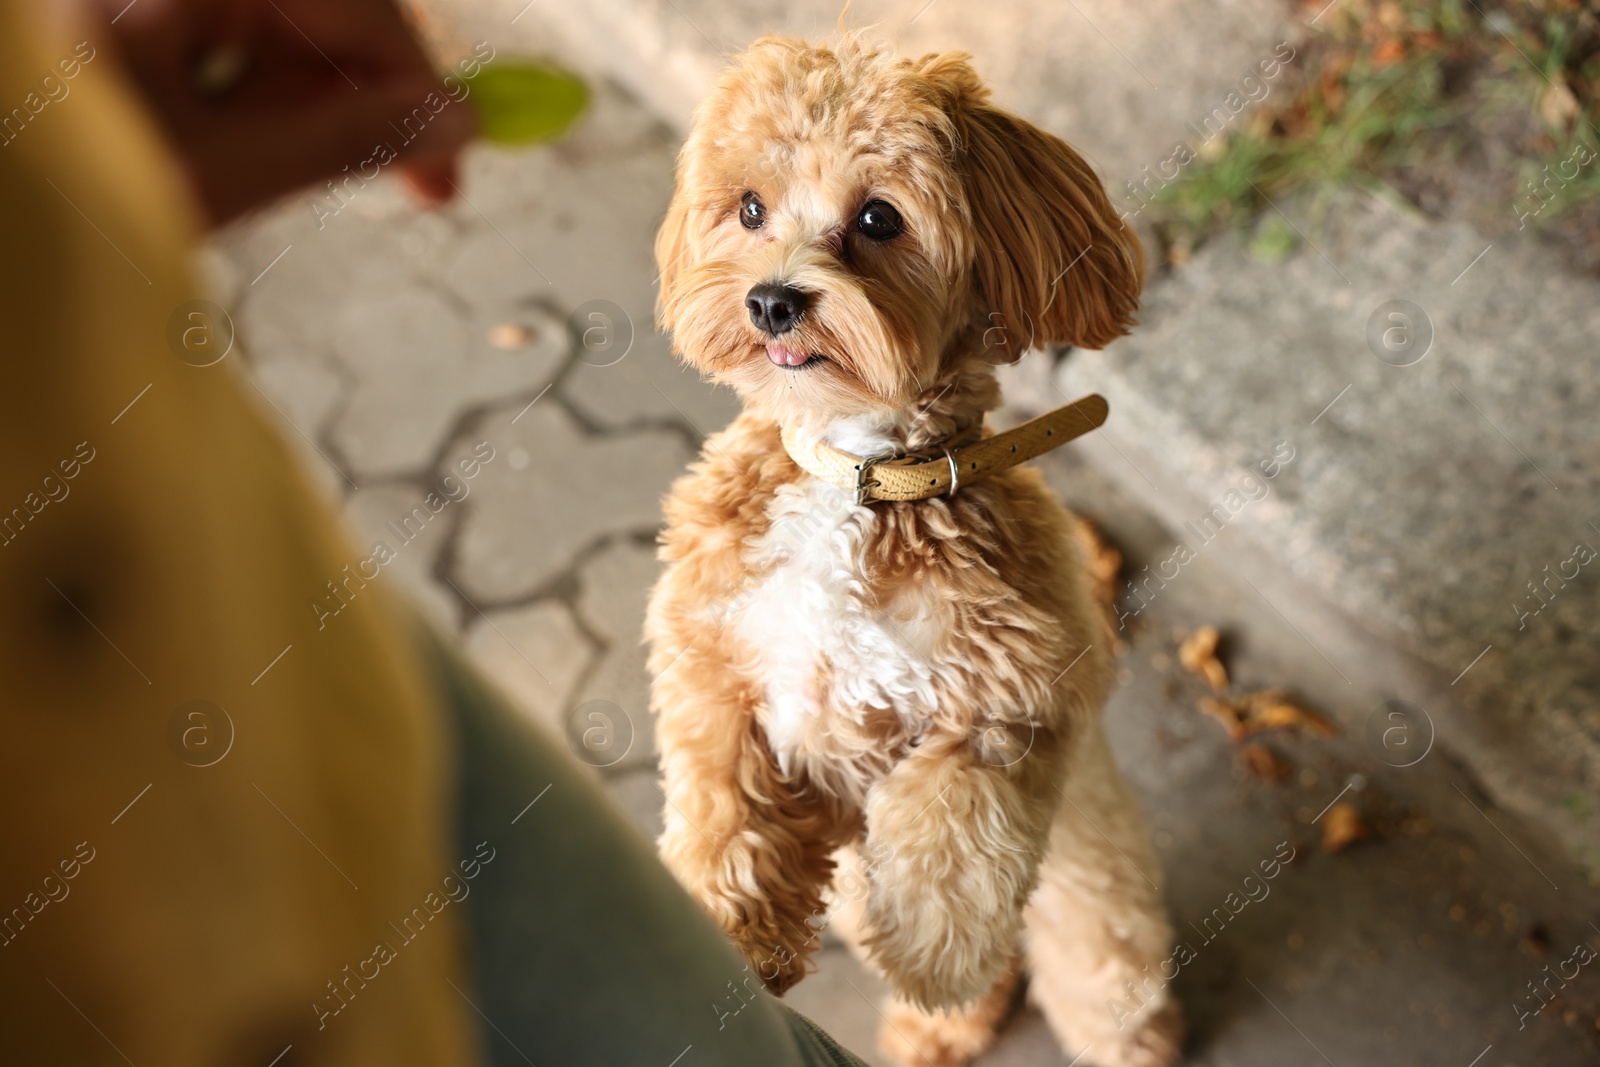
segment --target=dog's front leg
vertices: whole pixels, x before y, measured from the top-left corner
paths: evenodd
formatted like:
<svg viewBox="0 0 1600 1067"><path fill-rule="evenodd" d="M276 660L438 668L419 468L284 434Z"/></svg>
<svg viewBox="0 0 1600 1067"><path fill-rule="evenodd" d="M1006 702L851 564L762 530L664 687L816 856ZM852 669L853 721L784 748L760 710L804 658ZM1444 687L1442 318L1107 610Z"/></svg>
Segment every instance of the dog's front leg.
<svg viewBox="0 0 1600 1067"><path fill-rule="evenodd" d="M773 992L781 994L807 973L809 959L818 947L827 912L822 895L833 869L832 851L840 842L839 817L830 799L797 786L781 774L755 721L756 689L740 681L736 668L713 652L690 648L656 684L657 731L667 804L660 853L667 866L737 945L752 969Z"/></svg>
<svg viewBox="0 0 1600 1067"><path fill-rule="evenodd" d="M867 852L876 858L866 912L867 947L899 995L930 1010L955 1005L985 993L1005 971L1017 950L1025 902L1034 886L1048 838L1055 745L1038 743L1021 761L985 760L986 748L969 734L942 733L926 738L867 794Z"/></svg>

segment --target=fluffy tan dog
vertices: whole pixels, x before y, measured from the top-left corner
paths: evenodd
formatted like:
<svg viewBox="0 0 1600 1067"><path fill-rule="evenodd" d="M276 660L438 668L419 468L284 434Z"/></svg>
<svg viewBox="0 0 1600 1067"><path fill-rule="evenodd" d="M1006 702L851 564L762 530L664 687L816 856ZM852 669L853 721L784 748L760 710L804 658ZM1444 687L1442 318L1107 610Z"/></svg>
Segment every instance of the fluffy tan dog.
<svg viewBox="0 0 1600 1067"><path fill-rule="evenodd" d="M647 623L667 806L661 854L777 994L802 978L828 912L895 990L884 1046L902 1064L963 1064L987 1047L1026 966L1033 997L1066 1047L1105 1067L1166 1065L1178 1056L1180 1015L1165 990L1171 943L1141 814L1111 762L1097 720L1114 672L1110 645L1075 548L1074 521L1034 471L1015 466L933 500L866 503L800 467L785 446L825 444L856 456L903 455L977 437L1000 397L993 370L1038 343L1102 346L1128 329L1139 298L1143 256L1087 164L1067 144L988 104L988 93L962 53L903 60L848 35L829 47L767 37L742 56L701 107L680 159L676 194L658 238L662 320L688 364L739 392L746 409L669 495L661 554L669 566L654 592Z"/></svg>

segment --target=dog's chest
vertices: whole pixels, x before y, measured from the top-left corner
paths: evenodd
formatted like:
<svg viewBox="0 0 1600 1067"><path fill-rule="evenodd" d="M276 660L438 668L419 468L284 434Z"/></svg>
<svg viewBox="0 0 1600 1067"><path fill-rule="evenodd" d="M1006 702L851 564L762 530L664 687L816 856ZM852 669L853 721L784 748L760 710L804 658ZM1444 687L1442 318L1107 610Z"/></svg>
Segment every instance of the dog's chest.
<svg viewBox="0 0 1600 1067"><path fill-rule="evenodd" d="M887 748L905 739L934 705L935 650L944 624L940 603L914 582L892 592L870 586L863 551L874 541L877 516L873 509L854 507L837 489L815 480L781 488L769 506L770 531L745 552L752 573L759 575L734 620L739 635L754 652L765 701L760 718L770 746L785 774L800 760L883 762Z"/></svg>

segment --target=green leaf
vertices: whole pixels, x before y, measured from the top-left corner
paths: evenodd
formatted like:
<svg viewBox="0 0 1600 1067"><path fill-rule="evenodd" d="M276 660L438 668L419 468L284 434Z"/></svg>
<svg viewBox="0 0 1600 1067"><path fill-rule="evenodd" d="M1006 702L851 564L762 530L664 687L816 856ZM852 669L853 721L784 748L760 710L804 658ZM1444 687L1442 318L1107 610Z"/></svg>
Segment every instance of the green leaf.
<svg viewBox="0 0 1600 1067"><path fill-rule="evenodd" d="M465 83L471 88L466 102L475 109L482 138L502 145L517 146L554 140L567 132L589 102L589 92L585 83L574 74L547 64L530 60L507 60L484 66Z"/></svg>

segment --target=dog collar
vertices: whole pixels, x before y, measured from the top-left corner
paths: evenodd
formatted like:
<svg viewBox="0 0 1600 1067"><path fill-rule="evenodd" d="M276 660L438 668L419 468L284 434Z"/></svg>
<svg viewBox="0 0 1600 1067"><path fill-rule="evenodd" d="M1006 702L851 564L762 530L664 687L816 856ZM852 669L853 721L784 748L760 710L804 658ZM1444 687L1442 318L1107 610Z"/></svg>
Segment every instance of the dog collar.
<svg viewBox="0 0 1600 1067"><path fill-rule="evenodd" d="M790 426L782 428L783 447L798 466L821 480L854 493L856 505L880 501L913 501L954 494L959 488L1043 454L1103 424L1109 411L1105 398L1091 394L1013 428L960 447L941 446L910 453L859 457L822 442L801 439Z"/></svg>

